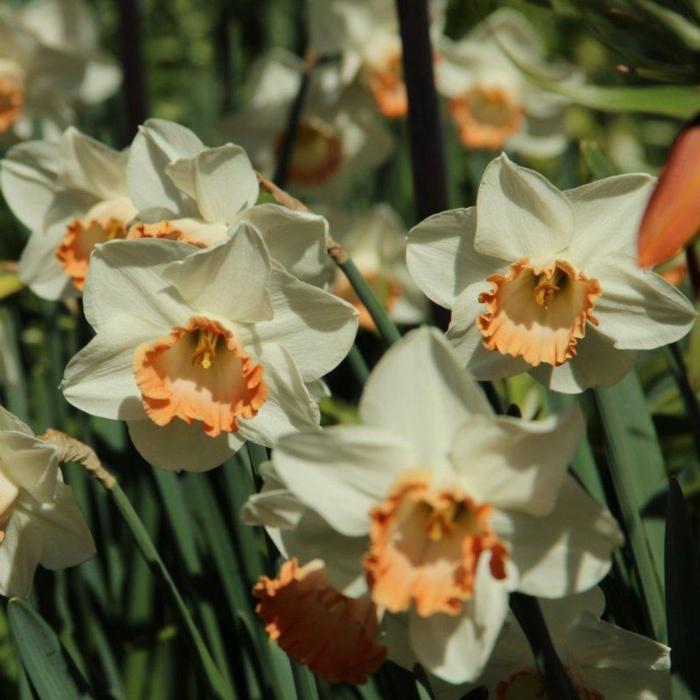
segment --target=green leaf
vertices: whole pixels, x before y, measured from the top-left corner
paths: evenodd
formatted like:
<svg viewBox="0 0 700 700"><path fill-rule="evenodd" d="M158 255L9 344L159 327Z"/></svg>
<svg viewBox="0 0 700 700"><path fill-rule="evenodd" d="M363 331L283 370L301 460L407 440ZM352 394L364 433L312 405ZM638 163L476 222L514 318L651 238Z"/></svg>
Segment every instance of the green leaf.
<svg viewBox="0 0 700 700"><path fill-rule="evenodd" d="M11 599L8 605L8 618L24 668L40 700L79 700L93 696L84 691L85 681L76 676L76 671L70 665L57 636L43 618L24 601L20 599Z"/></svg>
<svg viewBox="0 0 700 700"><path fill-rule="evenodd" d="M666 536L666 605L668 625L668 639L671 650L672 674L681 678L689 691L684 696L674 693L674 700L700 697L700 665L696 662L700 656L700 573L697 551L683 494L676 480L672 479L669 486L667 505Z"/></svg>
<svg viewBox="0 0 700 700"><path fill-rule="evenodd" d="M602 149L596 142L584 140L580 142L580 150L584 160L592 174L594 179L602 179L617 174L616 169Z"/></svg>

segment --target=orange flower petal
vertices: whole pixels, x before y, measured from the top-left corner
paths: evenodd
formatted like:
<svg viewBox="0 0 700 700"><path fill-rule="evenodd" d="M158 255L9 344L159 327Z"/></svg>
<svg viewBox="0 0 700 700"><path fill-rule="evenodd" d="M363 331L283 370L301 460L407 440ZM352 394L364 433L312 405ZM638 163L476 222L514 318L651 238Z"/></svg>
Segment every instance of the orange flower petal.
<svg viewBox="0 0 700 700"><path fill-rule="evenodd" d="M386 118L402 118L408 114L408 103L407 92L404 80L401 50L389 53L383 62L374 64L366 68L364 72L364 80L374 99L378 109Z"/></svg>
<svg viewBox="0 0 700 700"><path fill-rule="evenodd" d="M477 504L459 489L437 489L430 485L431 473L426 471L417 471L400 478L392 488L388 498L371 511L370 549L363 562L366 571L372 599L377 605L391 612L407 611L414 601L417 613L423 617L438 613L456 615L462 610L462 601L471 598L478 564L482 553L491 552L491 576L502 581L506 575L507 550L488 525L492 507L485 504Z"/></svg>
<svg viewBox="0 0 700 700"><path fill-rule="evenodd" d="M25 97L22 85L16 80L8 76L4 76L0 78L0 134L4 133L10 129L17 120L21 114L24 106Z"/></svg>
<svg viewBox="0 0 700 700"><path fill-rule="evenodd" d="M144 407L149 417L158 425L164 426L177 417L190 424L195 420L201 421L206 434L214 438L222 432L234 432L238 430L238 418L253 418L267 398L267 386L263 379L263 366L253 362L236 341L232 333L216 321L198 316L191 318L185 327L176 327L168 337L160 338L153 343L141 345L136 351L133 366L135 378L141 392Z"/></svg>
<svg viewBox="0 0 700 700"><path fill-rule="evenodd" d="M682 130L672 147L663 171L648 203L640 227L638 237L638 261L642 267L651 267L657 265L671 258L687 245L700 229L700 198L697 194L700 190L700 123L695 121Z"/></svg>
<svg viewBox="0 0 700 700"><path fill-rule="evenodd" d="M597 280L589 279L565 261L556 261L547 267L537 268L522 260L511 265L505 275L492 275L486 280L493 284L493 290L480 294L479 301L486 305L486 312L479 316L476 324L483 335L485 348L521 358L533 366L543 363L559 366L575 355L577 340L584 337L587 322L598 324L592 313L595 302L603 293Z"/></svg>
<svg viewBox="0 0 700 700"><path fill-rule="evenodd" d="M461 142L464 146L473 149L501 150L509 138L518 132L523 118L523 108L513 100L501 87L482 87L478 86L449 101L449 110L457 125Z"/></svg>
<svg viewBox="0 0 700 700"><path fill-rule="evenodd" d="M91 219L85 222L77 219L69 224L65 234L55 253L58 260L63 267L65 273L72 281L75 287L82 291L84 287L88 269L90 256L95 246L99 243L103 243L116 238L124 238L126 234L125 223L119 219L112 217L106 219Z"/></svg>
<svg viewBox="0 0 700 700"><path fill-rule="evenodd" d="M318 676L330 682L365 683L370 675L376 671L386 658L386 648L375 641L378 626L377 611L371 600L367 597L355 599L344 596L328 584L323 561L314 560L300 568L295 558L283 564L276 580L262 576L253 589L253 594L260 601L255 610L263 621L268 634L292 659L307 666Z"/></svg>
<svg viewBox="0 0 700 700"><path fill-rule="evenodd" d="M126 238L130 239L155 238L183 242L201 248L206 248L207 244L190 235L180 227L175 226L172 221L164 220L156 223L138 223L131 226L128 231Z"/></svg>
<svg viewBox="0 0 700 700"><path fill-rule="evenodd" d="M339 135L333 127L318 118L302 119L298 126L288 173L290 179L301 184L310 185L320 184L325 181L339 169L343 159L343 145ZM280 152L285 138L285 133L279 133L276 139L274 149L278 156Z"/></svg>

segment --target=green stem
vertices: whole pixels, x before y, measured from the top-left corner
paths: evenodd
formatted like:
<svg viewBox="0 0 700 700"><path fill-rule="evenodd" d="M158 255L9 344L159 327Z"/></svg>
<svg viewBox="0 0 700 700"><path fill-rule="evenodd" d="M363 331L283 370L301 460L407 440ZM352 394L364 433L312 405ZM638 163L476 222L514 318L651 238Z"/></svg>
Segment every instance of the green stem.
<svg viewBox="0 0 700 700"><path fill-rule="evenodd" d="M397 327L390 319L385 309L350 257L345 257L341 259L334 258L337 264L346 276L352 287L372 318L380 335L388 347L400 339L401 335Z"/></svg>
<svg viewBox="0 0 700 700"><path fill-rule="evenodd" d="M119 511L130 530L148 566L163 582L189 635L190 639L202 665L206 677L217 696L223 700L236 700L233 690L225 685L222 675L216 666L190 613L177 587L144 526L125 493L115 480L107 487Z"/></svg>
<svg viewBox="0 0 700 700"><path fill-rule="evenodd" d="M364 385L369 377L370 370L365 360L355 343L351 348L347 358L350 367L356 379L360 385Z"/></svg>

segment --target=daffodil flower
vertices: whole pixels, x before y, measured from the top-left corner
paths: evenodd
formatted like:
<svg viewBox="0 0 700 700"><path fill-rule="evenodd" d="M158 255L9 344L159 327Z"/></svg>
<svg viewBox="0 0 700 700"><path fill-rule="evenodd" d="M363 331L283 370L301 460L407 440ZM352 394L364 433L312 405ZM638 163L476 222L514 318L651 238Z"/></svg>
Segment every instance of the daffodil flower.
<svg viewBox="0 0 700 700"><path fill-rule="evenodd" d="M107 99L115 93L121 82L121 71L114 59L99 49L99 24L91 7L83 0L32 0L16 10L23 26L34 34L44 45L71 57L84 65L84 75L79 88L78 99L84 104L97 104Z"/></svg>
<svg viewBox="0 0 700 700"><path fill-rule="evenodd" d="M127 152L114 150L70 127L58 142L32 141L14 146L2 162L1 184L3 195L13 213L32 233L20 259L20 276L38 296L51 300L71 298L79 294L84 286L91 253L96 244L127 236L129 223L137 211L128 197L126 177Z"/></svg>
<svg viewBox="0 0 700 700"><path fill-rule="evenodd" d="M357 329L357 312L347 303L297 279L272 262L261 236L250 224L238 224L225 243L193 253L189 245L165 240L115 241L98 247L93 255L84 298L84 313L98 335L68 363L62 386L67 401L90 414L126 421L134 444L147 461L161 468L200 471L215 467L237 451L246 439L268 446L284 433L317 427L320 413L305 384L319 379L345 358Z"/></svg>
<svg viewBox="0 0 700 700"><path fill-rule="evenodd" d="M538 422L495 416L481 391L438 332L425 328L412 332L388 351L372 373L360 401L361 424L285 436L276 445L266 473L269 486L248 501L243 514L247 522L265 524L284 555L304 563L321 558L329 584L349 597L369 596L380 614L407 614L409 643L418 660L433 674L453 683L476 679L486 663L508 612L508 593L514 590L554 598L589 589L609 571L611 552L622 543L622 535L610 513L593 501L566 472L585 426L577 408Z"/></svg>
<svg viewBox="0 0 700 700"><path fill-rule="evenodd" d="M339 202L358 175L366 178L368 170L378 167L390 154L393 148L392 136L376 115L374 108L361 88L354 86L340 91L333 77L333 66L317 66L312 73L310 86L299 123L288 171L288 184L290 189L306 199ZM274 51L262 58L250 70L250 101L243 110L225 119L221 127L223 135L244 146L256 167L272 176L280 155L291 105L297 94L303 71L303 62L295 56L279 51Z"/></svg>
<svg viewBox="0 0 700 700"><path fill-rule="evenodd" d="M391 0L312 0L309 4L309 24L310 44L319 54L333 56L340 53L339 81L341 85L348 85L355 79L371 94L377 109L383 116L390 118L406 117L408 110L407 92L403 76L402 48L395 3ZM443 26L446 3L442 0L431 0L429 7L431 18L431 33L435 42Z"/></svg>
<svg viewBox="0 0 700 700"><path fill-rule="evenodd" d="M322 286L332 278L333 266L326 252L327 223L324 218L310 212L294 211L275 204L255 205L259 195L259 186L256 174L245 151L239 146L230 143L217 148L208 148L187 128L165 120L149 119L140 129L131 147L128 167L130 196L140 211L139 217L143 222L132 227L134 234L176 240L200 247L214 245L226 239L227 231L240 222L251 223L261 233L273 259L304 281Z"/></svg>
<svg viewBox="0 0 700 700"><path fill-rule="evenodd" d="M436 303L452 311L448 336L461 360L480 379L495 379L526 371L550 389L575 394L589 387L613 385L632 367L638 350L650 350L680 339L690 330L697 314L685 296L653 272L639 268L636 259L636 235L644 207L654 185L653 177L636 174L615 176L561 192L538 173L515 165L503 154L487 167L478 191L476 207L440 212L417 225L410 232L407 254L408 269L425 294Z"/></svg>
<svg viewBox="0 0 700 700"><path fill-rule="evenodd" d="M388 204L377 204L362 216L352 217L339 210L322 210L328 219L331 226L333 237L348 253L364 278L371 286L378 299L382 302L390 317L395 323L416 325L427 319L427 301L409 274L405 262L405 254L407 230L397 213ZM374 329L374 322L345 276L338 269L331 291L352 304L358 309L360 326L369 330Z"/></svg>
<svg viewBox="0 0 700 700"><path fill-rule="evenodd" d="M601 620L605 604L603 593L598 587L587 592L555 600L539 600L554 646L581 700L627 700L632 697L647 700L671 700L669 647ZM489 692L489 697L498 700L537 700L547 696L528 642L514 616L509 615L482 676L471 685L449 686L438 681L432 685L436 700L457 700L476 687L485 686ZM394 650L401 646L401 638L405 633L405 625L395 624L390 634L395 641ZM404 648L403 657L393 657L397 663L411 667L415 660L408 649Z"/></svg>
<svg viewBox="0 0 700 700"><path fill-rule="evenodd" d="M438 44L440 59L436 64L436 81L438 90L448 101L448 107L463 146L471 149L508 150L534 157L552 157L562 152L566 146L565 109L568 103L564 98L541 89L514 63L514 58L536 73L559 81L575 79L572 67L547 63L544 58L544 48L541 40L524 15L508 8L494 12L462 39L456 42L442 36Z"/></svg>
<svg viewBox="0 0 700 700"><path fill-rule="evenodd" d="M38 565L55 570L79 564L94 556L95 546L92 537L72 495L71 488L63 483L55 448L35 436L28 426L11 413L0 407L0 595L27 597L31 591L35 570Z"/></svg>

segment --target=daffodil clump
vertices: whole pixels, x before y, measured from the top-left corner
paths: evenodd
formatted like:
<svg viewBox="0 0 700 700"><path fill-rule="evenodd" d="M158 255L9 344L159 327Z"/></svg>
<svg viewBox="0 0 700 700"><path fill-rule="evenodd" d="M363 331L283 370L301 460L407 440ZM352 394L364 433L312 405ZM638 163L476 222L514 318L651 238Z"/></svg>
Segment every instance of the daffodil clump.
<svg viewBox="0 0 700 700"><path fill-rule="evenodd" d="M119 150L70 125L75 107L108 99L122 74L98 46L94 15L80 0L33 0L20 8L0 7L0 134L15 141L4 154L0 179L4 201L29 235L18 260L0 261L27 290L15 310L0 313L0 334L24 313L35 321L0 344L16 365L42 377L41 352L52 353L50 379L61 393L11 393L3 376L0 412L0 595L42 601L48 586L34 583L37 566L54 570L83 565L105 542L110 555L87 566L85 580L59 574L56 595L86 607L88 633L115 673L94 689L94 697L126 697L103 623L115 632L132 674L145 673L144 650L141 589L125 602L118 591L129 568L117 547L132 535L176 615L177 633L164 609L156 644L178 634L189 641L198 672L169 680L170 697L308 699L317 681L321 697L436 698L488 697L497 700L693 700L676 683L693 675L673 594L699 579L692 518L667 465L635 370L670 360L679 389L658 376L648 399L660 406L671 391L688 416L658 412L679 436L700 412L680 342L694 329L696 306L681 289L651 269L648 261L677 248L681 233L668 232L666 208L677 204L674 160L660 182L647 173L611 174L562 190L536 165L567 150L566 108L583 79L576 66L546 61L543 40L523 13L503 7L457 38L448 32L449 3L426 0L422 32L432 51L424 56L436 114L459 149L487 156L466 207L421 212L410 228L407 203L379 201L389 179L405 184L391 153L406 140L398 121L415 115L415 85L404 71L412 23L387 0L309 0L305 18L310 48L303 60L278 49L252 60L243 108L219 121L218 144L167 118L148 118ZM60 642L32 605L13 600L7 615L37 697L80 676L92 660L73 639L73 607L60 606L61 640L73 659L64 665ZM688 188L673 219L688 237ZM666 542L655 506L668 491ZM355 207L353 198L372 185L371 206ZM695 468L683 465L681 481L697 490ZM34 621L27 633L12 607ZM692 124L676 148L692 143ZM87 488L86 473L105 489ZM426 135L412 131L414 150Z"/></svg>

